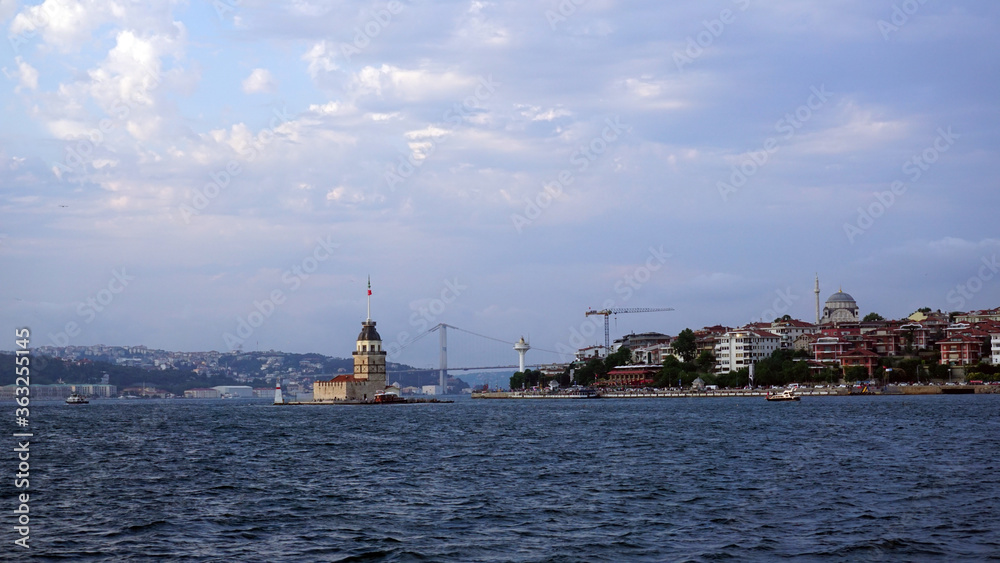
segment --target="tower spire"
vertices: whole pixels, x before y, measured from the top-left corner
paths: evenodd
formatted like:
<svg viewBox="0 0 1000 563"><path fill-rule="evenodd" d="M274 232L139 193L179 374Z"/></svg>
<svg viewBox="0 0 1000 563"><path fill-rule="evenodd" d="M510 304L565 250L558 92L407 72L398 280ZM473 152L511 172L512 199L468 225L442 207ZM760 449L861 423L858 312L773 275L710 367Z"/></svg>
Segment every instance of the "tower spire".
<svg viewBox="0 0 1000 563"><path fill-rule="evenodd" d="M370 275L368 276L367 299L367 320L371 322L370 308L370 304L372 292L371 289Z"/></svg>

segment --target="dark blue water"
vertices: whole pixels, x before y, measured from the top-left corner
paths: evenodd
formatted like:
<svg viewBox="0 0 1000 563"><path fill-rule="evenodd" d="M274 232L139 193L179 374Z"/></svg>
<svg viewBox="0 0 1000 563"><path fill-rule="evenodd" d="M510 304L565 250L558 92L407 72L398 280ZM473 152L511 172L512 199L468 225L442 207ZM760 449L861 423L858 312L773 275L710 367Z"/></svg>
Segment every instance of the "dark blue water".
<svg viewBox="0 0 1000 563"><path fill-rule="evenodd" d="M30 555L52 559L111 561L181 558L194 561L565 561L762 560L879 561L1000 559L1000 396L980 396L804 398L800 403L774 404L758 398L563 401L460 401L455 404L295 407L228 401L106 401L83 406L32 405ZM2 478L4 556L20 558L11 529L14 494L11 477ZM1 464L12 474L13 454L7 453Z"/></svg>

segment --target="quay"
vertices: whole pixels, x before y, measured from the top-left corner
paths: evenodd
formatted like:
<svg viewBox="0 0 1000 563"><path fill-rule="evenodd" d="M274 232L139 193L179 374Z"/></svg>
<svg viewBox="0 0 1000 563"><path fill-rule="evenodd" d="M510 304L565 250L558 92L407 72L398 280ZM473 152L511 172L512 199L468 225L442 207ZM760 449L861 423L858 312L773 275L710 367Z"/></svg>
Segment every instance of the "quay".
<svg viewBox="0 0 1000 563"><path fill-rule="evenodd" d="M781 389L723 389L717 390L683 391L673 390L597 390L591 393L534 391L500 391L472 393L472 399L538 399L559 400L582 399L611 399L693 398L750 397L764 397L769 393L779 392ZM935 395L1000 393L1000 386L994 385L909 385L903 386L889 385L885 387L871 388L863 392L855 387L809 388L799 388L794 392L798 396L853 396L876 395Z"/></svg>
<svg viewBox="0 0 1000 563"><path fill-rule="evenodd" d="M421 398L400 398L402 399L382 403L371 401L348 400L328 401L295 401L276 403L272 403L276 406L285 406L289 405L302 406L337 405L345 406L364 405L391 405L414 404L436 404L453 403L454 401L448 400Z"/></svg>

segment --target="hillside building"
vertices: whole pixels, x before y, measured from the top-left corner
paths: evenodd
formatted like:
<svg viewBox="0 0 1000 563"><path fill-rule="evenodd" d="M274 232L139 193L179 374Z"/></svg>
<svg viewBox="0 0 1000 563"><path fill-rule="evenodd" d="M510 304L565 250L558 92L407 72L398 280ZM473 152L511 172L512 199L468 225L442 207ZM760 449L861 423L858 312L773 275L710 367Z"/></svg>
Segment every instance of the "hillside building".
<svg viewBox="0 0 1000 563"><path fill-rule="evenodd" d="M721 336L717 337L714 352L716 363L715 372L721 374L747 367L772 355L781 345L781 337L769 332L754 330L744 330L739 329L726 332Z"/></svg>

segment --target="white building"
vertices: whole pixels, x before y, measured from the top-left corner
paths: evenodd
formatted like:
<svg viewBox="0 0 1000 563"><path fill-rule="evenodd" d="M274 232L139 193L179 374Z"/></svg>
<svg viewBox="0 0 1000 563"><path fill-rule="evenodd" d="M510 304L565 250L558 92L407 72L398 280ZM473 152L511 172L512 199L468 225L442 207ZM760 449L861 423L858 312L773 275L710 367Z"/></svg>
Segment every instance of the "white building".
<svg viewBox="0 0 1000 563"><path fill-rule="evenodd" d="M735 329L717 338L714 352L716 359L716 373L722 374L741 369L768 357L781 346L781 339L778 335L763 331Z"/></svg>
<svg viewBox="0 0 1000 563"><path fill-rule="evenodd" d="M76 392L82 395L94 397L109 398L117 396L118 393L117 386L106 384L76 384Z"/></svg>
<svg viewBox="0 0 1000 563"><path fill-rule="evenodd" d="M815 324L793 319L785 321L776 321L772 322L770 327L766 330L781 337L781 349L793 349L795 341L801 336L814 334L819 330Z"/></svg>
<svg viewBox="0 0 1000 563"><path fill-rule="evenodd" d="M1000 365L1000 333L995 334L991 334L991 356L993 365Z"/></svg>
<svg viewBox="0 0 1000 563"><path fill-rule="evenodd" d="M669 356L674 355L671 344L658 344L660 345L647 346L634 349L632 351L633 362L636 364L662 365L664 360Z"/></svg>
<svg viewBox="0 0 1000 563"><path fill-rule="evenodd" d="M220 394L218 390L214 388L196 388L190 389L184 391L185 398L200 399L216 399L220 397Z"/></svg>
<svg viewBox="0 0 1000 563"><path fill-rule="evenodd" d="M597 345L579 349L575 355L576 360L584 362L594 358L603 359L607 356L607 349L603 346L595 346Z"/></svg>
<svg viewBox="0 0 1000 563"><path fill-rule="evenodd" d="M250 386L216 386L212 387L223 397L242 398L253 398L254 396L253 388Z"/></svg>

